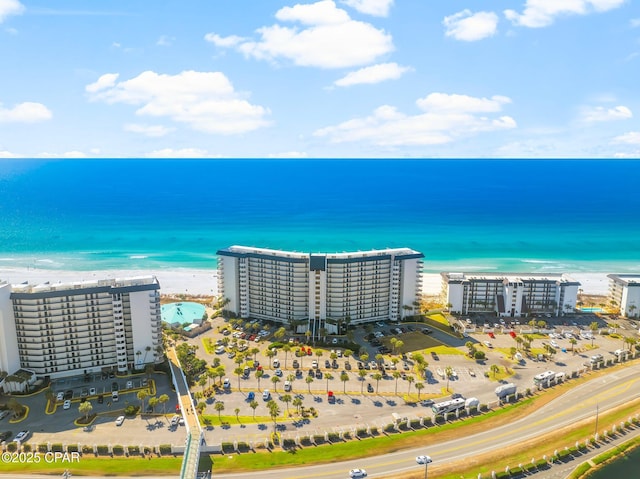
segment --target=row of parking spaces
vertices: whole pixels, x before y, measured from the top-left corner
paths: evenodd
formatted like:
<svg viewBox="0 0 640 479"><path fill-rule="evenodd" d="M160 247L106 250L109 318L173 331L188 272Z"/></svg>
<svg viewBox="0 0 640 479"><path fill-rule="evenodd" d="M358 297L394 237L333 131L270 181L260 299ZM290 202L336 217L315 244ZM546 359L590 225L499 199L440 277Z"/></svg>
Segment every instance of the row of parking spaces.
<svg viewBox="0 0 640 479"><path fill-rule="evenodd" d="M113 381L109 384L98 384L93 386L79 387L73 381L67 382L56 381L52 388L56 394L56 400L59 401L69 400L77 398L83 398L95 396L100 396L124 390L135 389L148 386L148 381L146 378L131 379L124 381Z"/></svg>

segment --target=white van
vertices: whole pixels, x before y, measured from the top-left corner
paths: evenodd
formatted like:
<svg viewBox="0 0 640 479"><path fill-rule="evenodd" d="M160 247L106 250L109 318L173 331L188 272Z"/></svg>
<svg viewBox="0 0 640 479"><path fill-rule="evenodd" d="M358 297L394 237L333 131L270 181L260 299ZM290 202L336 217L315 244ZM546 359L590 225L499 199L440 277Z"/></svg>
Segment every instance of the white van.
<svg viewBox="0 0 640 479"><path fill-rule="evenodd" d="M114 402L118 402L119 400L119 395L117 391L113 391L112 394L112 401Z"/></svg>

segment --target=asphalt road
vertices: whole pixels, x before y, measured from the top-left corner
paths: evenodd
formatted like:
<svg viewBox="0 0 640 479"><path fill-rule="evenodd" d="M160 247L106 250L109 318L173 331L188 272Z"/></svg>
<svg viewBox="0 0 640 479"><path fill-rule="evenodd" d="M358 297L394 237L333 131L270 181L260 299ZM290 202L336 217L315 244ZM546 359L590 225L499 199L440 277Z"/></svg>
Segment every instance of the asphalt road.
<svg viewBox="0 0 640 479"><path fill-rule="evenodd" d="M615 373L594 379L573 389L525 418L508 425L489 430L485 432L432 446L427 449L418 448L376 457L302 468L278 469L260 472L260 477L265 479L274 478L302 479L315 478L331 479L348 477L348 470L358 467L367 469L369 477L380 477L393 474L400 478L403 473L421 468L415 462L415 455L429 454L435 462L430 466L434 473L438 462L444 463L464 459L499 448L520 443L526 440L555 430L585 418L593 417L595 426L596 405L600 413L625 402L640 397L640 365L636 365ZM214 472L214 477L221 479L241 479L255 477L255 473L220 474Z"/></svg>

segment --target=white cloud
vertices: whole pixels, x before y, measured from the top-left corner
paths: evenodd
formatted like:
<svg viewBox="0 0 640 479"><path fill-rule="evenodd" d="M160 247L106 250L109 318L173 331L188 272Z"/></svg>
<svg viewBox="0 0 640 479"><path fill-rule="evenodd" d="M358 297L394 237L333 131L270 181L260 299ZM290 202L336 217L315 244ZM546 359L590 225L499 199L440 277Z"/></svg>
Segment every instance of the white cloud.
<svg viewBox="0 0 640 479"><path fill-rule="evenodd" d="M473 13L467 9L465 10L444 18L443 23L446 29L445 35L464 41L477 41L494 35L497 31L498 17L494 12L481 12Z"/></svg>
<svg viewBox="0 0 640 479"><path fill-rule="evenodd" d="M627 0L526 0L522 15L511 9L504 11L505 17L514 24L532 28L538 28L551 25L557 17L572 15L585 15L591 13L599 13L620 7Z"/></svg>
<svg viewBox="0 0 640 479"><path fill-rule="evenodd" d="M633 18L635 19L631 19L630 22L631 27L634 28L640 27L640 18Z"/></svg>
<svg viewBox="0 0 640 479"><path fill-rule="evenodd" d="M17 105L10 109L4 108L0 102L0 123L4 122L9 123L33 123L48 120L52 118L52 112L44 105L40 103L30 102L24 102Z"/></svg>
<svg viewBox="0 0 640 479"><path fill-rule="evenodd" d="M162 137L175 130L174 128L169 128L162 125L151 125L131 124L127 124L124 126L124 130L129 132L138 133L151 137Z"/></svg>
<svg viewBox="0 0 640 479"><path fill-rule="evenodd" d="M381 56L390 53L393 49L392 39L390 35L368 23L352 20L346 11L337 7L333 0L322 0L312 4L298 4L292 7L285 7L277 11L276 17L279 21L300 23L303 27L275 25L262 27L256 31L261 36L258 41L245 40L235 36L221 37L214 33L207 34L204 38L220 47L233 47L248 57L271 61L282 59L290 61L299 66L326 68L345 68L369 64L375 61Z"/></svg>
<svg viewBox="0 0 640 479"><path fill-rule="evenodd" d="M274 154L270 154L269 153L268 158L290 158L294 159L298 158L300 159L309 157L307 156L309 155L305 152L295 151L288 151L286 152L278 153Z"/></svg>
<svg viewBox="0 0 640 479"><path fill-rule="evenodd" d="M394 5L394 0L342 0L342 3L345 4L361 13L374 16L385 17L389 14L389 9Z"/></svg>
<svg viewBox="0 0 640 479"><path fill-rule="evenodd" d="M11 15L18 15L24 13L25 7L17 0L0 0L0 23L4 22L4 19Z"/></svg>
<svg viewBox="0 0 640 479"><path fill-rule="evenodd" d="M206 150L195 148L188 148L178 149L166 148L164 149L156 150L151 152L146 155L146 157L151 158L199 158L212 157Z"/></svg>
<svg viewBox="0 0 640 479"><path fill-rule="evenodd" d="M607 108L600 106L595 107L584 107L581 112L581 120L585 122L602 122L616 120L620 120L632 118L633 114L629 108L625 106L618 106L611 108Z"/></svg>
<svg viewBox="0 0 640 479"><path fill-rule="evenodd" d="M335 86L345 87L360 84L373 84L388 80L394 80L399 78L406 72L412 69L409 67L404 67L400 66L396 63L384 63L363 68L356 71L350 72L342 78L334 82Z"/></svg>
<svg viewBox="0 0 640 479"><path fill-rule="evenodd" d="M235 35L231 35L226 37L222 37L216 34L212 33L208 33L204 37L206 41L210 42L219 47L232 47L237 45L247 40L245 38Z"/></svg>
<svg viewBox="0 0 640 479"><path fill-rule="evenodd" d="M115 74L108 73L100 76L96 82L90 84L85 87L85 91L90 93L94 93L114 86L120 74L114 73Z"/></svg>
<svg viewBox="0 0 640 479"><path fill-rule="evenodd" d="M349 120L337 125L320 129L313 133L318 137L326 137L335 143L362 141L382 146L392 146L429 145L449 143L458 138L482 132L516 128L516 121L508 116L489 117L484 114L500 112L503 105L510 103L510 99L502 96L495 96L490 99L440 93L433 93L415 102L422 113L414 115L407 115L398 111L395 107L387 105L379 107L370 116Z"/></svg>
<svg viewBox="0 0 640 479"><path fill-rule="evenodd" d="M220 72L208 72L184 71L175 75L161 74L151 71L146 71L134 78L116 83L117 74L102 75L95 83L88 85L86 89L92 101L103 101L109 104L121 103L139 106L135 113L140 116L167 117L178 123L185 123L195 130L217 134L236 134L254 130L269 125L265 118L270 112L264 107L251 104L238 93L225 75Z"/></svg>
<svg viewBox="0 0 640 479"><path fill-rule="evenodd" d="M173 37L165 35L161 35L157 41L156 40L156 45L159 46L172 46L174 39L175 41L175 37Z"/></svg>
<svg viewBox="0 0 640 479"><path fill-rule="evenodd" d="M618 136L614 138L614 142L618 143L622 143L636 145L640 145L640 131L638 132L628 132L622 135Z"/></svg>

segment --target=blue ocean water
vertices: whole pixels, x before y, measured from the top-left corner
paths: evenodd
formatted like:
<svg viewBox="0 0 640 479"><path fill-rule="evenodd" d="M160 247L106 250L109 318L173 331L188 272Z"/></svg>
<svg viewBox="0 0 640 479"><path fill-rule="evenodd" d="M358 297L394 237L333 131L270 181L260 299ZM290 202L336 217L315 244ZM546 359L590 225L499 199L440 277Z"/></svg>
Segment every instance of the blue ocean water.
<svg viewBox="0 0 640 479"><path fill-rule="evenodd" d="M640 196L638 192L640 162L609 160L258 160L4 160L0 161L0 267L28 266L69 270L187 268L211 268L216 266L215 250L236 244L302 251L329 252L407 246L425 253L425 272L451 270L523 272L549 271L640 272Z"/></svg>

